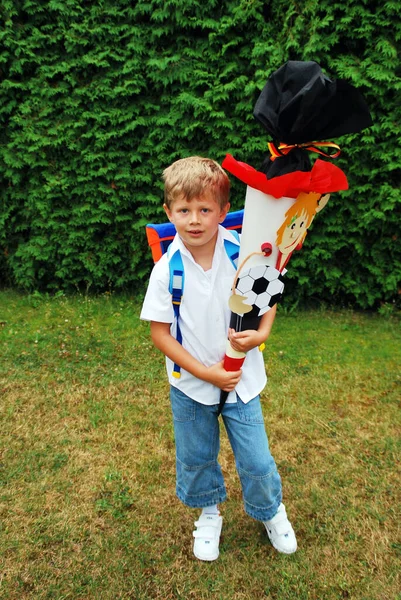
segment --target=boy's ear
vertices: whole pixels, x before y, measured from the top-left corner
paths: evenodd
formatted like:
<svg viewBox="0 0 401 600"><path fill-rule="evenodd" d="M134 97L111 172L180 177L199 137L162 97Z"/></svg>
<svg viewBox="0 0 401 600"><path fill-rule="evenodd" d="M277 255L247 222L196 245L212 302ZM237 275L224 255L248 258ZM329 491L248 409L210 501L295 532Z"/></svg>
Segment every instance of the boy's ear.
<svg viewBox="0 0 401 600"><path fill-rule="evenodd" d="M225 207L222 210L221 208L220 217L219 223L222 223L226 217L227 214L230 208L230 203L227 203Z"/></svg>
<svg viewBox="0 0 401 600"><path fill-rule="evenodd" d="M169 220L172 222L172 213L171 211L165 203L164 202L163 207Z"/></svg>

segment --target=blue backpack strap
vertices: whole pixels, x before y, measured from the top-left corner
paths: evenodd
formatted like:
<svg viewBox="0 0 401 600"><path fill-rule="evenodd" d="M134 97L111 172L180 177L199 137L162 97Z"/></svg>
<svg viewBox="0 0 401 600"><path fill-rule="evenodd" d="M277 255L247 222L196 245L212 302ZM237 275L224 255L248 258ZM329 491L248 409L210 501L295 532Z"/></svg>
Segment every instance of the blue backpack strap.
<svg viewBox="0 0 401 600"><path fill-rule="evenodd" d="M172 296L172 301L174 312L176 319L176 338L179 343L182 344L182 336L180 328L179 319L181 301L183 293L185 276L184 275L184 267L180 251L178 248L174 253L170 252L170 246L167 251L169 262L170 279L169 284L169 291ZM180 378L181 374L181 366L174 364L172 375L177 378Z"/></svg>
<svg viewBox="0 0 401 600"><path fill-rule="evenodd" d="M232 241L224 238L224 245L227 254L236 271L238 266L239 248L239 236L238 232L234 230L230 230L230 232L237 241L238 243Z"/></svg>

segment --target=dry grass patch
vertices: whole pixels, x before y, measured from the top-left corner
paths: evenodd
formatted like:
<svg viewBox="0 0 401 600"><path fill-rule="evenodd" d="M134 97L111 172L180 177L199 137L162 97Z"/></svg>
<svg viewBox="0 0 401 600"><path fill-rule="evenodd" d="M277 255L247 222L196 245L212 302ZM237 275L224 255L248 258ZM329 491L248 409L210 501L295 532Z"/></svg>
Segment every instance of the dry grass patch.
<svg viewBox="0 0 401 600"><path fill-rule="evenodd" d="M2 354L0 377L2 440L0 478L0 541L2 552L0 595L8 600L43 599L103 600L234 599L264 598L268 600L394 600L399 597L400 520L399 463L401 334L398 320L349 312L279 313L265 356L270 379L262 399L272 449L282 476L287 507L299 539L299 550L293 557L278 555L271 547L261 525L243 514L240 486L227 436L222 432L221 460L229 496L223 508L224 522L220 559L211 565L198 562L191 553L191 532L196 513L182 506L175 498L174 438L162 357L150 345L147 325L138 321L138 304L125 297L73 298L26 297L3 291L0 295L0 347Z"/></svg>

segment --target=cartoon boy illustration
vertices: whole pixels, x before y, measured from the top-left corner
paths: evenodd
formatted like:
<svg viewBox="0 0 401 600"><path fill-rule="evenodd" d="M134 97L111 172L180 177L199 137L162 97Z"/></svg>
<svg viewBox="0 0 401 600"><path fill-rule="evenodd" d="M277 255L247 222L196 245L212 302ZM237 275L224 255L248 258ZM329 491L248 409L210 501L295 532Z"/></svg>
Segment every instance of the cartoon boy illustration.
<svg viewBox="0 0 401 600"><path fill-rule="evenodd" d="M285 214L285 219L277 232L276 245L279 249L276 267L281 273L287 264L294 250L299 250L301 249L309 227L317 213L321 211L328 202L330 195L311 192L307 193L301 192L298 196L294 204L289 208Z"/></svg>

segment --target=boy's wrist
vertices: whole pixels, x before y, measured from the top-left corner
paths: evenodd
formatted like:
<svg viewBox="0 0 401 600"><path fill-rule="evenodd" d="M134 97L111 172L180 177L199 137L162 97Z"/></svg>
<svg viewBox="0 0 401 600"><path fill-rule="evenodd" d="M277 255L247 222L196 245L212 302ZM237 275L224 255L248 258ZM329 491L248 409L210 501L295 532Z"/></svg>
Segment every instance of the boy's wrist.
<svg viewBox="0 0 401 600"><path fill-rule="evenodd" d="M209 372L208 367L199 362L198 363L195 374L193 373L195 377L204 381L209 381L208 376Z"/></svg>
<svg viewBox="0 0 401 600"><path fill-rule="evenodd" d="M265 333L258 331L257 330L256 342L255 346L258 347L267 341L268 334L266 335Z"/></svg>

